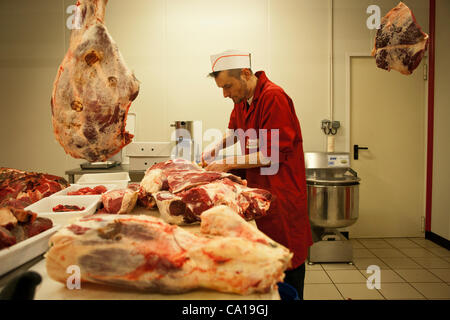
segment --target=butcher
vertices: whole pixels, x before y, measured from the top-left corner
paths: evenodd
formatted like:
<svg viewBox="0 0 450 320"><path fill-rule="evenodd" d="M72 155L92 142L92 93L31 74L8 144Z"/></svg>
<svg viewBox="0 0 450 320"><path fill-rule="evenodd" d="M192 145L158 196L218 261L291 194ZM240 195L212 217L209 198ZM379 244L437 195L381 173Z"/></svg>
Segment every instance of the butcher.
<svg viewBox="0 0 450 320"><path fill-rule="evenodd" d="M258 228L271 238L289 248L294 254L291 268L285 272L285 282L297 289L300 299L303 299L305 264L309 246L313 244L307 208L307 194L301 130L292 99L285 93L283 89L268 79L264 71L253 73L251 69L251 53L231 50L211 56L212 72L208 75L213 77L218 87L222 89L224 98L232 98L234 105L229 121L227 134L218 144L205 150L202 154L202 165L208 170L220 171L243 170L249 187L263 188L270 191L275 197L271 204L268 215L256 220ZM218 152L240 141L242 155L219 159Z"/></svg>

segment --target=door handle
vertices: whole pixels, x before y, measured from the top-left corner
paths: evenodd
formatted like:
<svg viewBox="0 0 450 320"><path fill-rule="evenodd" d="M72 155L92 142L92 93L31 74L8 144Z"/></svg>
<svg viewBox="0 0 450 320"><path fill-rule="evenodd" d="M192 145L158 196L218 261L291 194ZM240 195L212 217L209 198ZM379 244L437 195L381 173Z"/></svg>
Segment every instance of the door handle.
<svg viewBox="0 0 450 320"><path fill-rule="evenodd" d="M359 156L359 150L368 150L368 147L359 147L359 145L355 144L353 149L354 153L354 160L358 160Z"/></svg>

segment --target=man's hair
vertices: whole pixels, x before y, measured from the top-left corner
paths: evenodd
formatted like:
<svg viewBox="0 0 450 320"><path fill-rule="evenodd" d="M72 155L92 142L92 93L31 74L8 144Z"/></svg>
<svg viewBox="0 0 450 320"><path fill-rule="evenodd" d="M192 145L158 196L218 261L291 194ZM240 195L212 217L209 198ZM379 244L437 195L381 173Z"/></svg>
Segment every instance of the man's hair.
<svg viewBox="0 0 450 320"><path fill-rule="evenodd" d="M218 71L212 72L207 75L210 77L217 78L220 73L220 72L224 71L228 71L228 75L233 77L237 79L241 78L240 77L241 71L244 69L240 68L237 68L239 69L233 69ZM249 73L253 74L252 70L248 68L247 69L251 72Z"/></svg>

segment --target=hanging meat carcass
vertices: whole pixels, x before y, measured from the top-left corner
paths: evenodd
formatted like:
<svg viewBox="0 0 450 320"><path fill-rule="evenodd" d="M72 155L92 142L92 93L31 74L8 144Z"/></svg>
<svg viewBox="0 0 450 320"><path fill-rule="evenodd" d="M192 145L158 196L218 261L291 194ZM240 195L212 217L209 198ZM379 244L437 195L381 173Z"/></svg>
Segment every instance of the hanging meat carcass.
<svg viewBox="0 0 450 320"><path fill-rule="evenodd" d="M104 161L120 151L123 147L131 142L133 136L125 130L128 111L133 100L137 97L139 90L139 82L128 68L116 44L109 34L104 23L105 9L108 0L78 0L77 5L77 17L80 21L80 28L72 30L69 48L60 66L55 79L51 101L52 120L55 136L66 152L75 158L81 158L90 161Z"/></svg>
<svg viewBox="0 0 450 320"><path fill-rule="evenodd" d="M48 275L55 280L65 284L69 275L66 272L68 266L77 265L81 269L81 282L91 282L162 293L180 293L202 288L245 295L253 293L266 293L276 288L276 284L283 280L285 270L289 267L292 256L288 249L270 239L226 206L219 206L204 212L201 228L201 234L197 235L184 230L179 227L167 224L159 218L149 216L99 215L81 218L57 232L50 240L52 246L45 256Z"/></svg>
<svg viewBox="0 0 450 320"><path fill-rule="evenodd" d="M412 12L404 3L400 2L396 7L391 10L382 18L380 28L377 32L374 47L372 51L372 56L375 56L377 67L390 71L392 69L396 70L403 74L408 75L414 71L420 63L427 48L428 39L428 35L423 32L418 24Z"/></svg>

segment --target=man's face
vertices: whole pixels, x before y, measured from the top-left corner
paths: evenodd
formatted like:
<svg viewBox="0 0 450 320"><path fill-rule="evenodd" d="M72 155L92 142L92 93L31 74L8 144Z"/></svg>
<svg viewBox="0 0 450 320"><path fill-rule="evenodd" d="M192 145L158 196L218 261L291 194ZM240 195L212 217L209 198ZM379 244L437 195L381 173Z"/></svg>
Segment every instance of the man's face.
<svg viewBox="0 0 450 320"><path fill-rule="evenodd" d="M229 75L230 74L226 70L219 73L219 74L215 79L216 83L218 87L223 89L223 94L225 98L231 98L235 104L239 103L243 101L247 98L248 91L248 87L245 79L242 73L239 79Z"/></svg>

